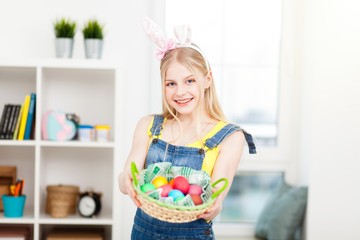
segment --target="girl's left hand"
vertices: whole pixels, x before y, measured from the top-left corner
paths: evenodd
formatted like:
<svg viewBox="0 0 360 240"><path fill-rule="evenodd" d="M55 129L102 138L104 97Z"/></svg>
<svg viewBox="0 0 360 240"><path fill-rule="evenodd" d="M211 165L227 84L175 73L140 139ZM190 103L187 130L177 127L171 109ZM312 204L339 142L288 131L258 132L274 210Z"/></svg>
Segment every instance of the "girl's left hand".
<svg viewBox="0 0 360 240"><path fill-rule="evenodd" d="M222 201L221 201L218 196L215 201L211 208L210 208L205 212L204 213L199 215L198 218L201 218L207 221L211 221L212 220L221 212L222 208Z"/></svg>

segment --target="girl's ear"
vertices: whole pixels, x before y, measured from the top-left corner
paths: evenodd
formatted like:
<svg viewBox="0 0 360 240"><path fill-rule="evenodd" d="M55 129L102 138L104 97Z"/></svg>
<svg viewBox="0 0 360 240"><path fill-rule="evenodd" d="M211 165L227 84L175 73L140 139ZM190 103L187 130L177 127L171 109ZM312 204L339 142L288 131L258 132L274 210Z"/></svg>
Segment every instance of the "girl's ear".
<svg viewBox="0 0 360 240"><path fill-rule="evenodd" d="M207 76L206 74L204 88L207 89L210 87L213 80L212 71L208 71Z"/></svg>

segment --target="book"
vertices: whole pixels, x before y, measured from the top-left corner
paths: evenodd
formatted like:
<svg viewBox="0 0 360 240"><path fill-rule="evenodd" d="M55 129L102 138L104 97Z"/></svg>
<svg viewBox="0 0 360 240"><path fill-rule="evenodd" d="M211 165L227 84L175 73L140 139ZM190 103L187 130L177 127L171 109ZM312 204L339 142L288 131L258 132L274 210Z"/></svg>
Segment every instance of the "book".
<svg viewBox="0 0 360 240"><path fill-rule="evenodd" d="M5 139L6 135L7 127L9 122L12 106L11 104L8 104L6 108L6 111L4 121L0 134L0 139Z"/></svg>
<svg viewBox="0 0 360 240"><path fill-rule="evenodd" d="M35 127L36 123L35 125L36 121L36 103L35 106L34 118L32 122L32 129L30 139L35 139Z"/></svg>
<svg viewBox="0 0 360 240"><path fill-rule="evenodd" d="M21 118L20 127L18 135L18 140L24 140L25 131L27 120L29 110L30 100L30 95L26 95L25 98L23 106L23 112Z"/></svg>
<svg viewBox="0 0 360 240"><path fill-rule="evenodd" d="M19 105L20 107L20 109L16 124L15 129L13 136L13 140L17 140L18 138L18 134L20 126L21 119L22 117L23 109L23 105Z"/></svg>
<svg viewBox="0 0 360 240"><path fill-rule="evenodd" d="M8 104L5 104L3 108L2 115L0 123L0 136L1 134L4 123L7 110Z"/></svg>
<svg viewBox="0 0 360 240"><path fill-rule="evenodd" d="M8 125L6 129L5 138L6 139L11 139L10 136L11 131L13 122L14 122L14 120L16 109L16 105L11 105L11 109L9 119Z"/></svg>
<svg viewBox="0 0 360 240"><path fill-rule="evenodd" d="M30 103L28 113L28 115L26 123L24 138L24 140L29 140L31 136L31 134L33 130L33 123L32 125L35 115L36 98L36 94L35 93L31 93L30 99Z"/></svg>
<svg viewBox="0 0 360 240"><path fill-rule="evenodd" d="M15 130L18 120L21 107L21 105L17 105L19 104L15 105L15 113L13 121L11 127L9 135L9 138L7 139L13 139L13 137Z"/></svg>

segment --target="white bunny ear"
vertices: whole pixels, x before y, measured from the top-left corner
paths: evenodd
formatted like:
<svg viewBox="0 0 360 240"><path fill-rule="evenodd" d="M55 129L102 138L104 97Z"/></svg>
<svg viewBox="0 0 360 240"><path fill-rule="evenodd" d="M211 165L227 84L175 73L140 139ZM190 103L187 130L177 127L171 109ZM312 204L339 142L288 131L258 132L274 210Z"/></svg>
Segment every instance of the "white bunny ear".
<svg viewBox="0 0 360 240"><path fill-rule="evenodd" d="M180 45L190 45L191 43L191 33L192 35L191 29L189 25L179 25L174 27L174 33L177 40Z"/></svg>
<svg viewBox="0 0 360 240"><path fill-rule="evenodd" d="M160 48L162 49L165 48L166 44L166 39L159 25L158 25L149 18L146 16L144 16L143 19L143 27L146 34L150 39L152 41Z"/></svg>

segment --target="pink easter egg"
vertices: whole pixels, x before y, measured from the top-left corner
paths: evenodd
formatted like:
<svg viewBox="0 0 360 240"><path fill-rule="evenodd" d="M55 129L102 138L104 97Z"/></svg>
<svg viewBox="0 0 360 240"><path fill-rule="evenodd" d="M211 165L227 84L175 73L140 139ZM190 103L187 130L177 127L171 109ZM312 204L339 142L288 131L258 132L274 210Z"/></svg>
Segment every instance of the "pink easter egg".
<svg viewBox="0 0 360 240"><path fill-rule="evenodd" d="M162 189L161 194L162 197L168 197L169 192L174 189L173 188L170 184L166 184L164 185L160 186L162 187L158 187Z"/></svg>
<svg viewBox="0 0 360 240"><path fill-rule="evenodd" d="M202 193L202 187L199 185L195 184L191 184L189 188L188 194L201 195Z"/></svg>

